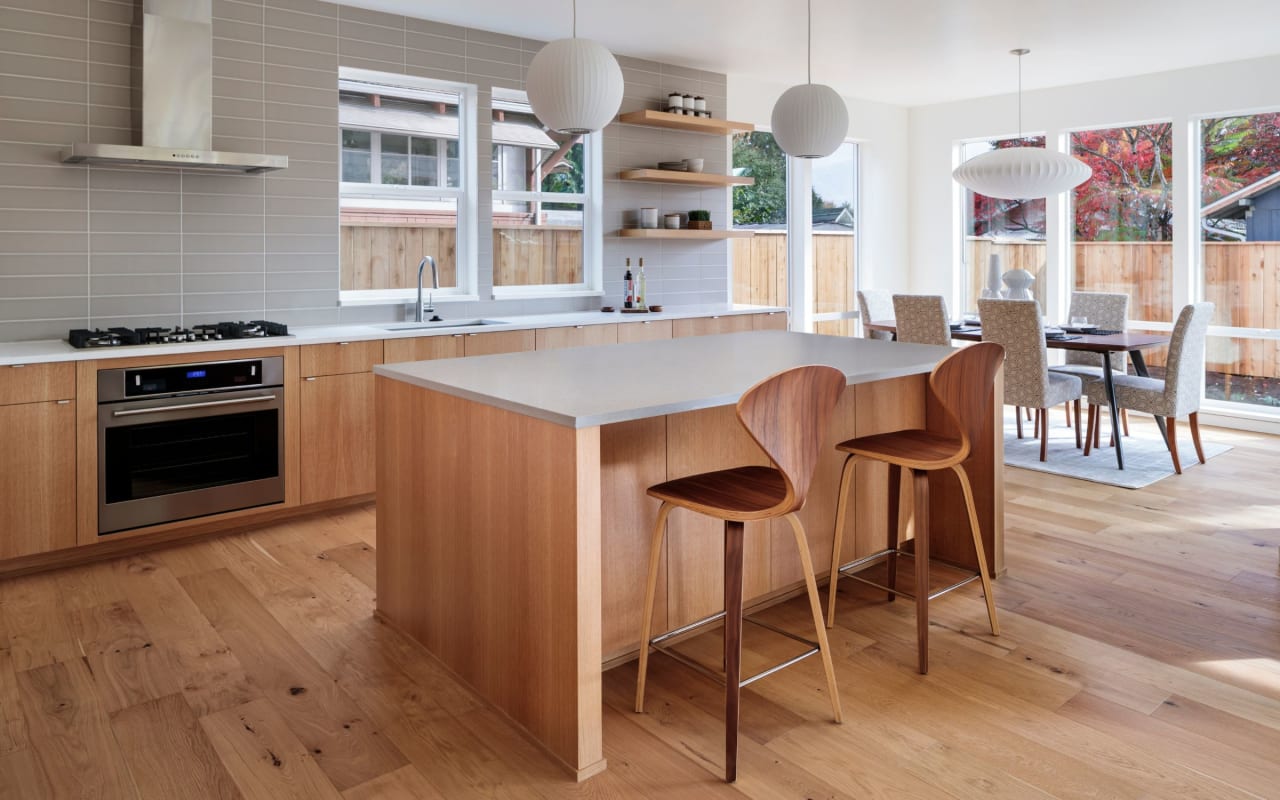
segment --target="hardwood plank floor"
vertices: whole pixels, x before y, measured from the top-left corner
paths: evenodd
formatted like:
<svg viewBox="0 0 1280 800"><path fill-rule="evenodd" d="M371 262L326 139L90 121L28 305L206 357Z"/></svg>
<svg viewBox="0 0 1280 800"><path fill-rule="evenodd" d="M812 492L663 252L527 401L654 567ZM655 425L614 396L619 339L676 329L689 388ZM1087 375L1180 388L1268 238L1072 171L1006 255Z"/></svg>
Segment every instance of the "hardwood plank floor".
<svg viewBox="0 0 1280 800"><path fill-rule="evenodd" d="M917 675L912 606L844 580L832 642L846 723L832 724L821 667L813 658L743 690L739 782L723 785L722 689L658 654L651 663L647 714L633 714L634 663L607 672L604 684L607 772L578 786L405 636L374 619L374 510L367 505L108 562L0 581L0 797L177 797L196 780L204 796L258 798L705 798L1271 798L1280 784L1280 503L1273 490L1280 438L1206 428L1205 439L1233 445L1233 451L1137 492L1014 469L1007 470L1007 574L995 583L1003 634L990 637L981 596L970 586L932 604L931 675ZM748 627L744 667L791 655L794 643ZM774 623L805 635L812 624L802 597L763 612ZM718 658L719 634L714 631L680 646L712 663ZM1134 419L1134 436L1157 437L1152 424Z"/></svg>

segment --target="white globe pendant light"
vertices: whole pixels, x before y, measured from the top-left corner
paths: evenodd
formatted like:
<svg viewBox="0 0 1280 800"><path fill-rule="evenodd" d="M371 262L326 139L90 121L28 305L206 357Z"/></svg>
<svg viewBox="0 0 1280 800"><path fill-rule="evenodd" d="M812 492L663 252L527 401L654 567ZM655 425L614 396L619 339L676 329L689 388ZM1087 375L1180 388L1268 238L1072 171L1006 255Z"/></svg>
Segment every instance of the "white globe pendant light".
<svg viewBox="0 0 1280 800"><path fill-rule="evenodd" d="M617 61L606 47L594 41L576 38L576 0L573 4L573 37L549 42L531 59L526 78L526 93L535 116L548 128L557 132L576 135L599 131L611 121L620 107L624 85L622 73Z"/></svg>
<svg viewBox="0 0 1280 800"><path fill-rule="evenodd" d="M1088 180L1092 174L1092 169L1082 161L1067 154L1042 148L1015 147L992 150L967 160L953 171L953 179L975 192L993 198L1017 200L1045 197L1071 189ZM1018 57L1018 138L1022 139L1021 126L1021 57L1030 52L1023 47L1009 52Z"/></svg>
<svg viewBox="0 0 1280 800"><path fill-rule="evenodd" d="M833 154L848 134L849 117L846 104L837 92L829 86L811 83L812 32L812 13L810 0L809 9L808 75L806 83L793 86L784 92L776 102L771 115L772 134L781 149L790 156L801 158L820 158Z"/></svg>

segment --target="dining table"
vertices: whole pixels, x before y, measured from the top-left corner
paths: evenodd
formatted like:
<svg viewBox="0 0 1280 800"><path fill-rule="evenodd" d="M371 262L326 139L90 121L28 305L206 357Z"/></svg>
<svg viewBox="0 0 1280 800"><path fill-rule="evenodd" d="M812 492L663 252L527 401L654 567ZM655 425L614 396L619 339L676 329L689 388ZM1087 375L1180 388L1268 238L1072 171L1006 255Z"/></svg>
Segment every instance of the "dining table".
<svg viewBox="0 0 1280 800"><path fill-rule="evenodd" d="M1103 360L1103 378L1111 417L1112 435L1118 469L1124 470L1123 446L1118 426L1119 414L1113 379L1113 354L1128 352L1137 376L1149 377L1142 350L1169 344L1171 336L1167 334L1123 331L1105 334L1065 331L1062 336L1046 335L1047 348L1090 352L1100 354ZM982 341L981 325L967 323L952 326L951 335L953 339L964 341ZM881 331L896 334L896 323L892 320L874 320L863 324L866 331ZM1156 422L1167 447L1167 435L1163 418L1156 416Z"/></svg>

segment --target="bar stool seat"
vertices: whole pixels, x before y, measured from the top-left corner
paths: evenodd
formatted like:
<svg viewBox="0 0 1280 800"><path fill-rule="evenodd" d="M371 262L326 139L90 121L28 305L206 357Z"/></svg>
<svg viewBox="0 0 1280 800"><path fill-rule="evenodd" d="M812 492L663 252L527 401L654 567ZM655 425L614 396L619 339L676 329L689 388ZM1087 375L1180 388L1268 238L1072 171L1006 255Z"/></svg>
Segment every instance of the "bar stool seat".
<svg viewBox="0 0 1280 800"><path fill-rule="evenodd" d="M635 712L643 713L645 685L650 647L724 683L726 692L726 782L736 781L740 688L813 654L821 653L835 722L841 722L841 709L811 557L802 524L795 512L803 507L831 417L847 382L843 373L831 367L807 366L786 370L762 381L744 393L737 406L738 420L769 457L773 466L743 466L683 477L649 487L646 494L662 501L652 536L644 605ZM652 618L667 518L676 507L724 520L724 611L653 637ZM813 642L763 622L743 616L744 522L782 517L788 520L795 536L818 641ZM806 652L744 679L741 674L741 632L744 619L809 645ZM723 675L665 646L664 642L724 619Z"/></svg>
<svg viewBox="0 0 1280 800"><path fill-rule="evenodd" d="M987 342L960 349L940 362L930 375L929 390L945 413L929 419L933 428L903 430L850 439L837 445L837 450L848 454L842 469L834 535L829 588L827 627L834 626L838 581L846 571L849 577L887 591L891 602L899 593L916 601L918 669L921 674L928 673L928 603L935 598L975 580L982 581L992 635L1000 634L973 493L963 463L969 457L972 437L976 436L980 425L978 413L992 393L996 375L1004 359L1004 347ZM950 469L956 474L962 490L979 570L939 590L931 590L929 542L929 472ZM888 548L843 565L840 561L843 535L854 466L859 458L889 464L889 515ZM915 520L914 551L900 549L897 539L902 470L909 470L912 479ZM896 589L897 558L906 556L914 560L916 583L913 594ZM883 561L888 563L887 585L858 576L855 571Z"/></svg>

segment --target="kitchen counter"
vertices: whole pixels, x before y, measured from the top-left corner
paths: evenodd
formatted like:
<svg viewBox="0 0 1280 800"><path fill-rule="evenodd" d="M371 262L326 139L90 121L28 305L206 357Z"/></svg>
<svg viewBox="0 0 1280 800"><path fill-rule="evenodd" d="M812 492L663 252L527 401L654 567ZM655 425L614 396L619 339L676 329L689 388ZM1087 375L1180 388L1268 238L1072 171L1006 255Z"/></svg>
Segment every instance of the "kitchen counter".
<svg viewBox="0 0 1280 800"><path fill-rule="evenodd" d="M680 476L769 461L737 420L735 402L756 381L787 367L826 362L844 371L849 382L834 414L801 518L813 562L830 565L842 455L834 445L849 437L927 426L944 412L930 398L927 375L950 348L763 330L710 336L376 366L377 615L416 640L581 780L605 769L601 671L637 654L650 540L660 503L645 494L645 487ZM721 610L722 525L711 518L678 509L667 518L655 623L659 631L675 628ZM1002 442L998 388L979 412L983 427L966 462L989 566L996 575L1002 570ZM748 606L804 591L792 530L785 521L747 522L743 595ZM887 470L862 464L854 472L841 563L881 549L888 523ZM931 551L938 559L977 566L959 481L947 470L930 474Z"/></svg>
<svg viewBox="0 0 1280 800"><path fill-rule="evenodd" d="M756 382L783 369L800 364L828 364L844 371L850 385L928 372L951 348L923 345L904 345L877 340L821 336L777 331L756 331L724 335L491 356L484 359L456 359L376 366L375 374L570 427L582 428L731 404Z"/></svg>
<svg viewBox="0 0 1280 800"><path fill-rule="evenodd" d="M410 338L480 332L505 331L568 326L609 324L776 312L786 308L735 304L705 304L667 307L660 313L638 314L592 311L547 314L481 317L504 323L495 325L398 330L375 325L347 325L290 327L291 336L157 345L76 349L64 340L41 340L0 343L0 366L68 361L99 360L146 355L213 353L274 346L278 347L366 340ZM388 322L381 325L405 324Z"/></svg>

